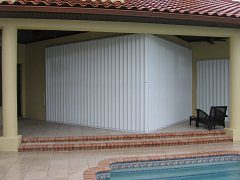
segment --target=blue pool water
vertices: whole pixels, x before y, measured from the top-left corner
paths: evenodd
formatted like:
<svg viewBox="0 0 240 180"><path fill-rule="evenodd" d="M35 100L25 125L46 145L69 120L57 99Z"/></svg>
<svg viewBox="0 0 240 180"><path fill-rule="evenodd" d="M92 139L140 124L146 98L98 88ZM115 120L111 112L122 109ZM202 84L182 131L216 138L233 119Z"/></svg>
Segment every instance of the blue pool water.
<svg viewBox="0 0 240 180"><path fill-rule="evenodd" d="M184 160L184 164L180 160L173 162L169 161L168 165L161 165L159 166L155 164L150 165L145 163L146 164L142 166L151 166L149 167L138 167L142 165L140 163L133 165L128 166L127 168L120 165L115 166L107 175L108 177L100 177L97 179L112 180L169 180L216 180L240 180L240 160L223 160L219 158L221 160L216 160L207 159L207 162L201 162L201 160L194 164L192 160Z"/></svg>

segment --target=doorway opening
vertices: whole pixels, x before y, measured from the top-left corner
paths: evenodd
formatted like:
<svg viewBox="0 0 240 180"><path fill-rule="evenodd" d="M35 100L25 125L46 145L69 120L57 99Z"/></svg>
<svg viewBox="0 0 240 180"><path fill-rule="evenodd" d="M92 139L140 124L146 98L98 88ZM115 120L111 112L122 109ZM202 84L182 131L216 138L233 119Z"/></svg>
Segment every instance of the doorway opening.
<svg viewBox="0 0 240 180"><path fill-rule="evenodd" d="M22 117L22 66L21 64L17 64L17 113L18 117Z"/></svg>

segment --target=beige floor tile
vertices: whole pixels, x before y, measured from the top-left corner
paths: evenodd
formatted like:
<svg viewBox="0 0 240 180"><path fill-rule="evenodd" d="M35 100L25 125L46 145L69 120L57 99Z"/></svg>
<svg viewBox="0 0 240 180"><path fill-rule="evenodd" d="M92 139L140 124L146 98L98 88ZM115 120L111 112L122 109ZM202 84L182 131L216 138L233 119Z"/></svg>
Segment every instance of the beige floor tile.
<svg viewBox="0 0 240 180"><path fill-rule="evenodd" d="M52 123L44 121L27 119L19 119L19 134L23 135L24 136L41 136L45 137L62 136L77 136L98 135L109 135L124 134L135 133L133 132L123 131L106 129L96 128L87 127L76 125L68 125L64 124ZM189 131L194 131L196 130L201 131L205 131L208 129L202 125L201 124L199 128L196 128L194 122L192 126L189 125L189 121L185 121L185 122L180 123L166 128L154 131L152 132L168 132ZM2 128L0 128L0 136L2 133ZM222 129L222 127L217 127L217 129ZM226 122L226 123L228 127L228 122Z"/></svg>
<svg viewBox="0 0 240 180"><path fill-rule="evenodd" d="M45 180L47 177L47 173L45 172L33 172L35 171L29 173L29 175L28 173L24 179L25 180Z"/></svg>
<svg viewBox="0 0 240 180"><path fill-rule="evenodd" d="M82 172L79 172L79 173L72 175L69 176L68 180L82 180L83 178L82 174L81 176Z"/></svg>

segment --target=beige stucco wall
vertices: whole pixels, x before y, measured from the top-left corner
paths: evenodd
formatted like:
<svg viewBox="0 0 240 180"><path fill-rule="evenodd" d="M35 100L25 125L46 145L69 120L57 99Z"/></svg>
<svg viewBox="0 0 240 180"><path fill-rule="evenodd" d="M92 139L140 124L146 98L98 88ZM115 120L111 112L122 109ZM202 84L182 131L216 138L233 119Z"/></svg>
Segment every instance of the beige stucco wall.
<svg viewBox="0 0 240 180"><path fill-rule="evenodd" d="M34 44L30 45L25 46L27 50L26 67L26 117L29 118L33 119L44 120L45 118L44 94L45 87L44 82L44 77L45 79L44 72L44 46L40 44Z"/></svg>
<svg viewBox="0 0 240 180"><path fill-rule="evenodd" d="M214 44L206 43L208 42L203 42L191 43L191 47L193 52L193 67L192 71L193 76L192 81L192 91L193 89L192 96L192 107L193 107L192 111L194 115L196 113L195 108L196 110L196 97L197 79L197 60L212 59L219 59L228 58L229 60L229 41L224 41L222 42L214 42Z"/></svg>

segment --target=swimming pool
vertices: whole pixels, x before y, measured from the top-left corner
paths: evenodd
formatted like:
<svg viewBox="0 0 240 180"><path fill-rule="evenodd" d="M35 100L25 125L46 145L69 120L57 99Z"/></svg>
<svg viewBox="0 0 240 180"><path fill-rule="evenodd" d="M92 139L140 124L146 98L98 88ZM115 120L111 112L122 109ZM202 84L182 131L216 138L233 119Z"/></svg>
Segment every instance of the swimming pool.
<svg viewBox="0 0 240 180"><path fill-rule="evenodd" d="M160 180L164 179L177 180L211 180L217 179L220 180L240 180L240 155L227 155L223 156L216 156L208 157L176 159L163 160L147 161L132 162L116 163L110 164L110 172L98 173L96 175L96 179L99 180Z"/></svg>

